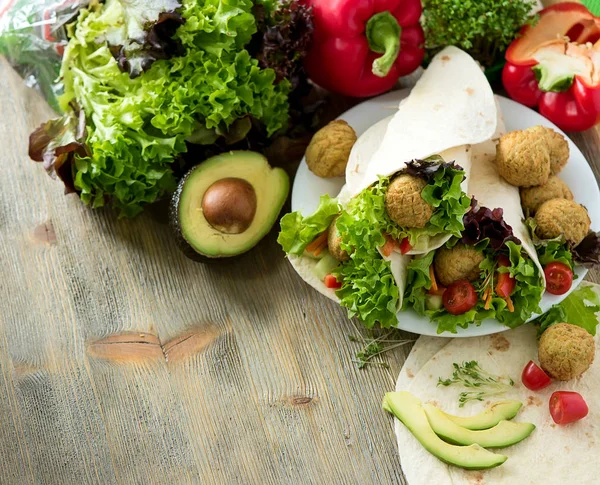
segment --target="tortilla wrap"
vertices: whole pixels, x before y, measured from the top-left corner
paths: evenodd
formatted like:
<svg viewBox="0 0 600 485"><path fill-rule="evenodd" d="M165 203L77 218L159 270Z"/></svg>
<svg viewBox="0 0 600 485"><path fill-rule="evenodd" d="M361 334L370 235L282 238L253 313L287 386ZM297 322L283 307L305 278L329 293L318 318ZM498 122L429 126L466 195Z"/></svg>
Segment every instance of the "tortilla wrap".
<svg viewBox="0 0 600 485"><path fill-rule="evenodd" d="M373 125L360 136L352 149L346 171L346 183L338 196L340 203L345 206L348 201L377 180L379 175L389 176L401 171L412 159L422 159L439 153L446 161L454 161L465 170L466 176L462 184L463 191L468 193L468 182L471 169L471 150L469 145L490 139L496 131L498 109L490 86L478 64L466 53L455 47L448 47L434 57L430 65L407 98L401 101L397 112ZM402 305L410 255L426 253L445 244L451 235L440 234L404 255L394 252L387 258L400 293L398 311ZM306 256L289 255L290 262L301 277L310 285L322 294L339 303L335 290L327 288L314 274L314 268L319 261ZM369 180L370 173L374 173L374 179Z"/></svg>
<svg viewBox="0 0 600 485"><path fill-rule="evenodd" d="M536 425L534 432L524 441L498 452L509 456L505 464L491 470L469 471L443 463L424 449L400 421L394 420L402 468L409 485L451 484L456 485L501 485L508 484L531 485L557 485L566 483L589 484L597 482L590 467L600 452L600 410L591 406L589 415L581 421L565 426L555 425L548 410L548 403L551 393L559 389L577 391L589 401L600 390L600 358L596 360L580 379L555 384L536 392L525 389L519 378L525 365L537 356L536 326L525 325L516 329L498 334L475 338L446 340L433 337L420 337L404 365L397 382L396 391L407 390L424 402L429 402L452 414L468 416L481 412L489 402L470 401L462 409L458 405L458 395L463 389L459 387L436 387L437 377L447 377L452 374L454 362L477 360L482 368L497 375L509 375L516 383L507 394L490 397L491 402L513 398L525 404L513 420L521 422L530 422ZM597 352L600 344L598 335L596 341ZM413 352L417 353L417 358L411 359Z"/></svg>
<svg viewBox="0 0 600 485"><path fill-rule="evenodd" d="M362 176L363 169L356 170L356 161L351 159L346 172L347 193L355 195L378 180L379 175L388 176L401 170L412 159L423 159L454 147L477 144L490 139L496 131L497 109L493 92L479 65L466 53L455 47L447 47L436 55L407 98L403 100L389 123L385 134Z"/></svg>
<svg viewBox="0 0 600 485"><path fill-rule="evenodd" d="M512 227L514 235L521 240L523 249L534 262L538 269L542 279L544 289L546 284L544 273L528 230L524 223L524 214L522 209L519 188L509 184L499 175L494 164L496 155L496 145L498 140L506 131L503 119L499 117L497 131L493 139L477 145L473 147L473 164L469 186L469 195L475 197L479 204L490 209L503 208L503 217L506 223Z"/></svg>

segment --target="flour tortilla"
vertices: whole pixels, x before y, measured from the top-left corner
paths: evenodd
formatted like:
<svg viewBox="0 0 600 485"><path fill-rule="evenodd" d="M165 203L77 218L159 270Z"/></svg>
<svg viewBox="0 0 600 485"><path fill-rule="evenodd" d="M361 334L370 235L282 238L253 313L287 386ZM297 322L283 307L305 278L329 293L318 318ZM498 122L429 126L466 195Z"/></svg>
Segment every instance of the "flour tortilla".
<svg viewBox="0 0 600 485"><path fill-rule="evenodd" d="M596 359L589 370L579 379L566 382L556 382L547 388L536 392L530 391L523 386L520 380L521 371L528 361L537 358L536 328L529 324L513 330L484 337L446 340L434 337L420 337L414 348L418 358L408 358L397 381L396 390L408 390L424 402L430 402L447 412L463 416L473 415L482 411L489 402L470 402L463 408L458 408L458 395L462 389L458 387L436 387L437 378L451 375L453 362L477 360L483 368L498 375L510 375L516 383L509 393L493 397L491 401L514 399L524 402L524 406L514 420L534 423L537 429L525 441L497 451L510 457L507 462L494 470L468 471L445 464L426 451L405 427L396 419L395 426L402 468L409 485L451 484L456 485L502 485L507 484L530 485L557 485L567 483L588 484L597 483L590 464L594 463L600 451L600 409L592 403L600 388L600 359ZM570 390L580 392L590 405L590 413L584 420L565 426L554 425L548 410L548 403L551 393L557 390ZM414 377L410 378L406 371L407 365ZM436 341L443 341L436 353ZM600 342L596 336L597 349ZM432 357L424 363L426 356ZM593 285L598 292L598 285Z"/></svg>
<svg viewBox="0 0 600 485"><path fill-rule="evenodd" d="M497 108L492 90L479 65L466 53L455 47L447 47L434 58L407 98L400 103L399 108L389 123L384 137L369 163L363 177L355 177L351 171L356 168L353 160L347 167L346 182L349 187L348 191L355 195L375 182L380 175L388 176L400 170L412 159L422 159L462 145L473 145L490 139L496 131L497 117Z"/></svg>

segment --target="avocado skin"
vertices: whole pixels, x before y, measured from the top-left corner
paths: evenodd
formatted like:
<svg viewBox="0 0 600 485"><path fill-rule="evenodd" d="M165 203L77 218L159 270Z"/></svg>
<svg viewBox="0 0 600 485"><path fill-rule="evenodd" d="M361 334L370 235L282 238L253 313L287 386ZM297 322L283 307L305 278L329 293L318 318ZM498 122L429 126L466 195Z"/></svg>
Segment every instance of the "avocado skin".
<svg viewBox="0 0 600 485"><path fill-rule="evenodd" d="M176 243L178 247L186 257L196 262L213 264L217 262L230 261L234 261L239 259L255 247L257 243L234 255L211 255L199 252L190 245L184 237L179 219L179 207L182 194L188 180L195 170L199 169L206 162L221 155L217 155L199 163L187 171L179 182L177 187L171 198L169 209L169 224L174 235ZM289 198L289 176L286 175L286 182L285 197L279 212L280 212L284 204ZM243 152L245 151L239 151L237 152L230 152L230 154ZM260 154L265 159L264 155Z"/></svg>
<svg viewBox="0 0 600 485"><path fill-rule="evenodd" d="M183 236L178 216L180 198L186 182L189 177L200 165L196 165L189 170L182 178L179 183L175 192L173 193L169 209L169 224L175 237L175 240L179 248L185 256L197 262L208 263L212 263L217 261L222 258L210 257L196 252Z"/></svg>

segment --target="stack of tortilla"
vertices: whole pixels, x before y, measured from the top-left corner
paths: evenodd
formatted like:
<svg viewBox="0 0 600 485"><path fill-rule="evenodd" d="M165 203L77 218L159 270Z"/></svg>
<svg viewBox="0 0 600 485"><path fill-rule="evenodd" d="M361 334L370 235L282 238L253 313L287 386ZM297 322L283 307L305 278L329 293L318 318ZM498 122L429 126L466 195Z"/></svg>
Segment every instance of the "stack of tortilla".
<svg viewBox="0 0 600 485"><path fill-rule="evenodd" d="M423 448L401 422L394 419L402 469L409 485L506 485L538 485L589 484L600 483L593 465L600 452L600 409L592 400L600 387L600 359L596 360L581 378L566 382L556 381L547 388L537 391L530 391L521 384L520 375L526 364L537 356L536 326L526 325L516 329L489 336L465 339L443 339L435 337L420 337L413 348L402 369L395 389L409 391L423 402L429 402L450 414L469 416L479 413L491 402L508 399L523 401L523 407L513 420L533 423L537 428L526 440L498 451L510 458L502 465L491 470L469 471L442 462ZM463 389L459 387L437 387L437 379L451 377L453 364L476 359L483 369L495 375L509 375L516 383L508 393L481 402L469 402L463 408L459 408L458 395ZM589 404L590 414L583 420L567 425L558 425L553 422L548 407L550 395L557 390L576 391L582 394ZM596 336L596 347L600 342Z"/></svg>

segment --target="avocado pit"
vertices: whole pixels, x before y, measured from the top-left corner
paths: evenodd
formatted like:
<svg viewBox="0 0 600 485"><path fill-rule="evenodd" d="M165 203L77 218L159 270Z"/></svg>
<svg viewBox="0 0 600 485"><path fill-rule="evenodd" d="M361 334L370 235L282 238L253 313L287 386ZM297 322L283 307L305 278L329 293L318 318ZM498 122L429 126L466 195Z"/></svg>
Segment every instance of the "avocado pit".
<svg viewBox="0 0 600 485"><path fill-rule="evenodd" d="M206 191L202 200L202 211L207 222L215 229L226 234L239 234L245 232L253 222L257 208L257 199L254 187L247 181L241 178L227 177L214 182Z"/></svg>

